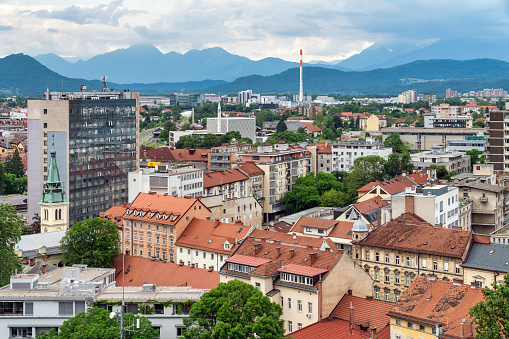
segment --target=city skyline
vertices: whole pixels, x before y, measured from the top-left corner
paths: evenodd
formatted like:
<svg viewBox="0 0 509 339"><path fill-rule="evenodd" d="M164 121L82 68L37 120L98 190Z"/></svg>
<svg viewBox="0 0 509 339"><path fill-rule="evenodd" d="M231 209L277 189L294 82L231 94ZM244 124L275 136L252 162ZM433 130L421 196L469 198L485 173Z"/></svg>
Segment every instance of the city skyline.
<svg viewBox="0 0 509 339"><path fill-rule="evenodd" d="M0 6L0 37L4 45L2 57L14 53L23 53L33 56L40 54L53 53L66 57L90 58L95 55L138 44L152 44L165 53L172 51L184 53L192 49L220 47L231 53L257 60L267 57L275 57L297 62L300 48L304 49L305 63L313 60L336 61L350 57L375 43L402 42L423 46L441 39L465 38L482 39L496 38L501 39L508 37L507 32L509 5L499 0L492 0L485 2L465 1L459 2L417 1L409 3L396 1L386 2L364 1L352 3L345 0L333 0L316 3L309 1L276 2L260 1L249 3L217 0L205 2L197 1L178 1L166 2L130 0L93 0L85 4L75 1L26 1L4 0Z"/></svg>

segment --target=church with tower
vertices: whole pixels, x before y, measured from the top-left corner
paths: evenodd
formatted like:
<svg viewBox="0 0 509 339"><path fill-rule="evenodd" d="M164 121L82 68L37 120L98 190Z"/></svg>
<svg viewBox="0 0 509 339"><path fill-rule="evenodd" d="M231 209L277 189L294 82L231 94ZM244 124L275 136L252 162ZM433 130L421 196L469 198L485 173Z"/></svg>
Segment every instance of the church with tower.
<svg viewBox="0 0 509 339"><path fill-rule="evenodd" d="M42 192L42 195L40 203L41 233L66 230L69 228L69 203L67 200L65 191L61 182L56 160L56 152L54 146L52 147L47 179Z"/></svg>

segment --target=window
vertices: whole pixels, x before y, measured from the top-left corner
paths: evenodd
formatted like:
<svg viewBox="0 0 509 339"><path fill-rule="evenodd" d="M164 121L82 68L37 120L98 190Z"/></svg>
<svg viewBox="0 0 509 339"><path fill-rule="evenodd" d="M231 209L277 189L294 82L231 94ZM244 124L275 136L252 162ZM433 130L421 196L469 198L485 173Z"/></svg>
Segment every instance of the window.
<svg viewBox="0 0 509 339"><path fill-rule="evenodd" d="M184 330L187 328L183 327L177 327L176 329L177 333L177 337L183 337L184 333Z"/></svg>
<svg viewBox="0 0 509 339"><path fill-rule="evenodd" d="M10 329L10 337L32 337L32 327L13 327L11 328Z"/></svg>
<svg viewBox="0 0 509 339"><path fill-rule="evenodd" d="M379 279L379 270L377 269L375 269L374 274L375 272L375 276L374 278L377 282Z"/></svg>
<svg viewBox="0 0 509 339"><path fill-rule="evenodd" d="M455 264L455 272L456 274L460 274L460 268L459 264Z"/></svg>
<svg viewBox="0 0 509 339"><path fill-rule="evenodd" d="M261 285L258 281L257 283L256 281L255 286L259 291L261 287ZM205 264L203 265L205 266ZM207 267L203 267L205 268Z"/></svg>
<svg viewBox="0 0 509 339"><path fill-rule="evenodd" d="M288 298L288 309L291 309L291 298Z"/></svg>
<svg viewBox="0 0 509 339"><path fill-rule="evenodd" d="M206 259L206 253L204 250L203 254L203 258Z"/></svg>
<svg viewBox="0 0 509 339"><path fill-rule="evenodd" d="M147 242L150 243L151 241L151 235L149 232L147 235Z"/></svg>
<svg viewBox="0 0 509 339"><path fill-rule="evenodd" d="M288 321L288 332L292 332L292 321Z"/></svg>
<svg viewBox="0 0 509 339"><path fill-rule="evenodd" d="M390 282L389 272L385 272L385 282L388 283Z"/></svg>
<svg viewBox="0 0 509 339"><path fill-rule="evenodd" d="M301 312L302 312L302 301L300 300L298 300L298 311Z"/></svg>
<svg viewBox="0 0 509 339"><path fill-rule="evenodd" d="M433 271L437 271L438 268L437 261L433 261Z"/></svg>
<svg viewBox="0 0 509 339"><path fill-rule="evenodd" d="M75 302L75 314L77 314L81 312L85 312L85 302Z"/></svg>
<svg viewBox="0 0 509 339"><path fill-rule="evenodd" d="M312 231L311 227L305 227L305 232L309 233L313 232Z"/></svg>
<svg viewBox="0 0 509 339"><path fill-rule="evenodd" d="M395 294L395 300L396 302L399 301L400 296L400 292L398 291L396 291Z"/></svg>
<svg viewBox="0 0 509 339"><path fill-rule="evenodd" d="M156 244L159 244L159 241L160 237L158 236L156 236Z"/></svg>
<svg viewBox="0 0 509 339"><path fill-rule="evenodd" d="M48 110L47 109L43 109L43 114L47 114L48 112Z"/></svg>
<svg viewBox="0 0 509 339"><path fill-rule="evenodd" d="M410 276L405 276L405 286L409 286L410 284Z"/></svg>
<svg viewBox="0 0 509 339"><path fill-rule="evenodd" d="M410 257L406 257L406 266L410 266Z"/></svg>
<svg viewBox="0 0 509 339"><path fill-rule="evenodd" d="M407 327L411 329L413 328L413 323L411 322L407 322Z"/></svg>
<svg viewBox="0 0 509 339"><path fill-rule="evenodd" d="M375 299L377 299L378 301L379 297L379 288L375 288Z"/></svg>
<svg viewBox="0 0 509 339"><path fill-rule="evenodd" d="M44 123L43 126L43 128L47 128L47 123Z"/></svg>
<svg viewBox="0 0 509 339"><path fill-rule="evenodd" d="M196 257L200 254L199 253L198 251L195 251L195 255Z"/></svg>
<svg viewBox="0 0 509 339"><path fill-rule="evenodd" d="M395 321L396 325L401 325L401 319L396 319Z"/></svg>
<svg viewBox="0 0 509 339"><path fill-rule="evenodd" d="M444 272L448 272L449 270L448 268L449 264L448 266L449 263L448 262L444 262Z"/></svg>
<svg viewBox="0 0 509 339"><path fill-rule="evenodd" d="M425 326L420 324L419 326L419 330L421 331L425 331Z"/></svg>
<svg viewBox="0 0 509 339"><path fill-rule="evenodd" d="M425 269L426 269L427 260L426 259L422 259L422 268Z"/></svg>
<svg viewBox="0 0 509 339"><path fill-rule="evenodd" d="M133 233L134 240L136 241L137 239L137 233L135 230Z"/></svg>
<svg viewBox="0 0 509 339"><path fill-rule="evenodd" d="M302 329L302 323L298 323L298 329Z"/></svg>
<svg viewBox="0 0 509 339"><path fill-rule="evenodd" d="M365 251L365 260L370 260L370 258L369 251Z"/></svg>
<svg viewBox="0 0 509 339"><path fill-rule="evenodd" d="M284 307L284 299L282 296L280 299L280 306L283 307Z"/></svg>
<svg viewBox="0 0 509 339"><path fill-rule="evenodd" d="M33 303L31 302L25 302L25 306L24 315L33 315Z"/></svg>
<svg viewBox="0 0 509 339"><path fill-rule="evenodd" d="M143 234L141 231L139 234L139 240L142 241L143 241Z"/></svg>
<svg viewBox="0 0 509 339"><path fill-rule="evenodd" d="M396 255L395 258L395 264L398 265L400 264L400 259L399 255Z"/></svg>
<svg viewBox="0 0 509 339"><path fill-rule="evenodd" d="M388 253L386 253L385 256L385 263L389 263L390 262L390 258Z"/></svg>
<svg viewBox="0 0 509 339"><path fill-rule="evenodd" d="M73 302L59 302L59 316L72 316L73 314Z"/></svg>
<svg viewBox="0 0 509 339"><path fill-rule="evenodd" d="M377 252L375 252L375 261L378 262L379 262L379 253Z"/></svg>
<svg viewBox="0 0 509 339"><path fill-rule="evenodd" d="M385 301L387 301L388 303L389 299L389 292L387 289L385 292Z"/></svg>
<svg viewBox="0 0 509 339"><path fill-rule="evenodd" d="M214 255L215 254L211 253L211 260L214 260Z"/></svg>
<svg viewBox="0 0 509 339"><path fill-rule="evenodd" d="M308 304L308 313L311 314L313 313L313 305L310 301Z"/></svg>
<svg viewBox="0 0 509 339"><path fill-rule="evenodd" d="M399 273L395 273L395 284L399 284L400 282L400 275Z"/></svg>

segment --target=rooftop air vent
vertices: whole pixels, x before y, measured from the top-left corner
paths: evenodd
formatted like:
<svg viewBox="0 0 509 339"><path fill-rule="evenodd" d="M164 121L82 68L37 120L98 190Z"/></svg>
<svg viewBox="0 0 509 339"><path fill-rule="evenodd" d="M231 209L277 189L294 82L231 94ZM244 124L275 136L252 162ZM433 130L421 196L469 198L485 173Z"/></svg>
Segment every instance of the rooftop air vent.
<svg viewBox="0 0 509 339"><path fill-rule="evenodd" d="M492 255L495 251L496 250L491 250L489 253L489 255Z"/></svg>

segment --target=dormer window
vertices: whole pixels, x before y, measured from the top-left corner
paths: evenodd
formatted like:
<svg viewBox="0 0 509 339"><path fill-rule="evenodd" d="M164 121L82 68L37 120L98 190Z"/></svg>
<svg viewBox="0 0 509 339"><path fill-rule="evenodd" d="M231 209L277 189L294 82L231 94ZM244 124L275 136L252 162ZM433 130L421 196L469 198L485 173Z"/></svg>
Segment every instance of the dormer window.
<svg viewBox="0 0 509 339"><path fill-rule="evenodd" d="M313 286L314 285L313 278L294 274L286 273L281 272L280 275L281 280L284 281L309 285Z"/></svg>
<svg viewBox="0 0 509 339"><path fill-rule="evenodd" d="M311 233L312 232L312 228L310 227L305 227L305 232L307 233Z"/></svg>
<svg viewBox="0 0 509 339"><path fill-rule="evenodd" d="M224 245L224 249L226 250L230 250L230 244L227 242L225 242Z"/></svg>
<svg viewBox="0 0 509 339"><path fill-rule="evenodd" d="M320 234L324 234L324 230L322 229L318 229L318 233Z"/></svg>

